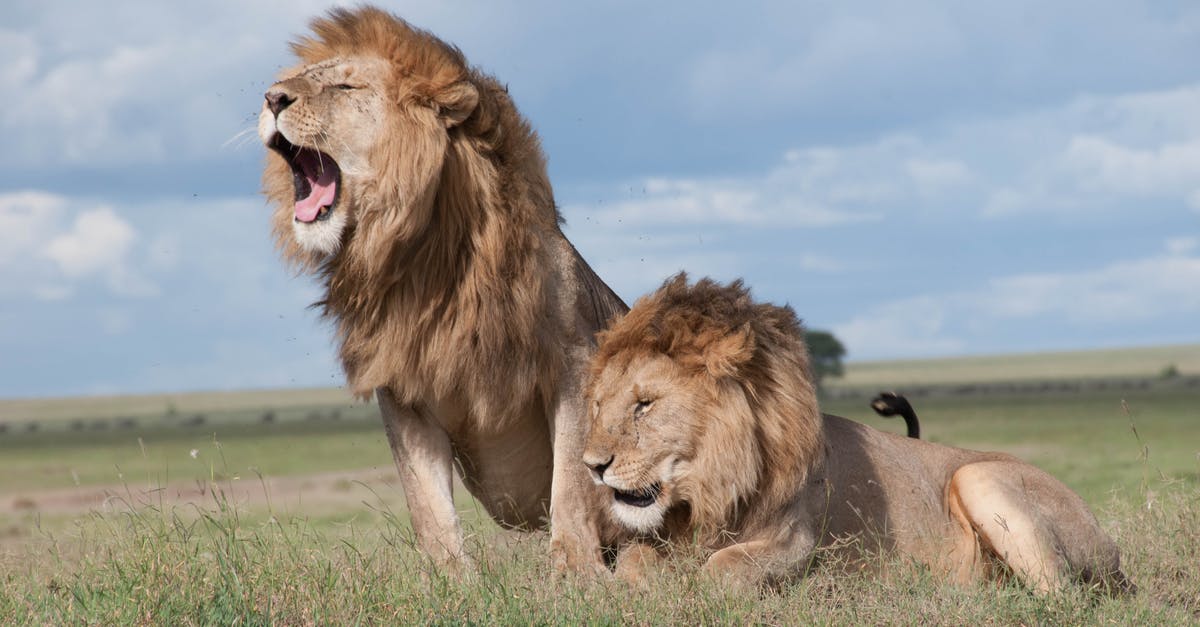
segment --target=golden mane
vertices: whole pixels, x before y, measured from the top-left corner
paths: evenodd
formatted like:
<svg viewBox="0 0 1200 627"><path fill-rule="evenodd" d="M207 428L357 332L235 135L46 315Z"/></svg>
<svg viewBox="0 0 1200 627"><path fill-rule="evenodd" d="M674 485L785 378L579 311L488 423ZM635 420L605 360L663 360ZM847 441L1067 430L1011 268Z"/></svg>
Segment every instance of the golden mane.
<svg viewBox="0 0 1200 627"><path fill-rule="evenodd" d="M264 175L265 190L274 207L273 231L282 255L297 268L316 272L325 284L325 295L317 304L336 325L341 357L351 392L365 399L377 388L389 387L401 403L459 393L471 400L471 415L493 420L531 402L535 393L551 399L564 363L561 332L545 313L553 310L553 279L544 269L556 265L548 238L561 236L558 216L537 135L518 113L504 86L468 65L459 50L381 10L368 7L354 10L336 9L312 22L313 35L291 45L304 66L336 58L369 57L385 60L391 69L385 92L392 111L378 147L369 157L377 176L370 188L355 195L356 206L337 254L324 256L302 249L292 236L292 175L284 161L271 154ZM442 127L434 114L459 107L467 113L450 128ZM581 279L589 289L605 292L598 302L616 299L591 272ZM498 387L492 377L503 371L509 384Z"/></svg>
<svg viewBox="0 0 1200 627"><path fill-rule="evenodd" d="M691 475L718 482L696 490L691 496L688 525L708 530L752 526L771 519L794 496L795 488L823 458L822 422L800 321L790 307L755 303L740 279L724 286L705 277L689 287L685 272L668 279L659 290L638 300L628 314L599 335L600 344L592 366L593 385L606 367L626 368L632 360L662 354L694 376L691 381L709 385L714 397L719 398L731 388L743 394L749 407L748 416L708 416L702 441L709 451L698 451ZM729 484L750 487L728 499ZM752 436L740 435L745 421L752 421ZM747 481L731 481L731 474L751 474ZM753 446L735 440L753 437Z"/></svg>

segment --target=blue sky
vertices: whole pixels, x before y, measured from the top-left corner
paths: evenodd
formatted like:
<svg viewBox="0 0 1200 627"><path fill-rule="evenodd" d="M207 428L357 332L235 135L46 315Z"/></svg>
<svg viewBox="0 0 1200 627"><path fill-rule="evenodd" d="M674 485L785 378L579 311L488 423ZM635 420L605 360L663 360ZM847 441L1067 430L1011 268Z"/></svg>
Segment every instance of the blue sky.
<svg viewBox="0 0 1200 627"><path fill-rule="evenodd" d="M384 6L461 47L471 61L500 78L541 134L569 236L618 293L631 301L679 269L725 279L743 276L761 299L790 303L811 326L835 330L854 360L1200 342L1200 9L1195 3L1029 2L915 2L609 3L396 2ZM263 92L278 69L291 63L285 44L330 4L304 1L70 2L15 0L0 18L0 138L0 397L341 384L329 330L306 306L318 296L316 284L283 268L267 236L267 208L257 190L264 151L252 130Z"/></svg>

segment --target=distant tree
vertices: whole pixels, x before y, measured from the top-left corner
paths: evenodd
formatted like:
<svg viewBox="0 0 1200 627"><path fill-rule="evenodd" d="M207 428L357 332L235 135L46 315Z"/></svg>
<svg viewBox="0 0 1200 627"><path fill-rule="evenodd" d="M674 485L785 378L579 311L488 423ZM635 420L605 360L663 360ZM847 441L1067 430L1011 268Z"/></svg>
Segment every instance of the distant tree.
<svg viewBox="0 0 1200 627"><path fill-rule="evenodd" d="M830 332L819 330L807 330L805 336L813 371L818 387L826 377L841 377L844 373L842 359L846 353L844 345Z"/></svg>

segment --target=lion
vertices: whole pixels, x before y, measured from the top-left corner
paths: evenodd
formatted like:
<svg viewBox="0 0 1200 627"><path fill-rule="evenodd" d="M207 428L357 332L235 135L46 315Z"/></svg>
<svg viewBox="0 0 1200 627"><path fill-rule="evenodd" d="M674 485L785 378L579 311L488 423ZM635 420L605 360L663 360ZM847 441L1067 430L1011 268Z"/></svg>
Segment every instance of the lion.
<svg viewBox="0 0 1200 627"><path fill-rule="evenodd" d="M335 9L311 22L312 34L291 44L300 64L285 71L266 92L257 130L268 151L262 185L273 209L272 228L282 256L298 270L316 275L325 291L317 305L332 323L348 388L363 401L376 396L420 547L449 573L471 572L452 492L452 468L456 466L467 489L501 526L523 529L551 526L551 553L558 568L587 572L603 570L599 493L578 461L586 431L583 383L598 328L628 307L593 271L563 234L538 136L516 108L504 85L470 65L456 48L378 8Z"/></svg>
<svg viewBox="0 0 1200 627"><path fill-rule="evenodd" d="M659 290L637 301L629 313L602 332L589 376L587 394L591 424L582 459L597 483L607 489L611 516L638 536L617 553L617 575L636 582L674 544L696 542L708 554L703 569L742 585L773 585L803 575L820 556L847 555L851 564L884 552L900 552L959 583L1011 575L1042 594L1075 580L1122 591L1133 590L1120 568L1119 552L1080 497L1050 475L1007 454L965 450L882 432L857 422L820 413L801 325L791 308L754 302L740 280L723 286L705 278L690 286L684 273L667 280Z"/></svg>

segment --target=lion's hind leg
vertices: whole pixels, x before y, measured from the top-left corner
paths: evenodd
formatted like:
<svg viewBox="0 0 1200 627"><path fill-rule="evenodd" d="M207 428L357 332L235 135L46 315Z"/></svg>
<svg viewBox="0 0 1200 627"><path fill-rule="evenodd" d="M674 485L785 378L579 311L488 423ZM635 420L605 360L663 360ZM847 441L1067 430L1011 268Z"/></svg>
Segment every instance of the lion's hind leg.
<svg viewBox="0 0 1200 627"><path fill-rule="evenodd" d="M1110 580L1125 580L1119 569L1119 555L1114 543L1102 530L1082 499L1059 481L1037 468L1016 460L974 462L959 468L953 476L948 491L978 536L982 546L1007 567L1026 585L1040 593L1046 593L1059 588L1077 578L1092 583L1104 583Z"/></svg>

